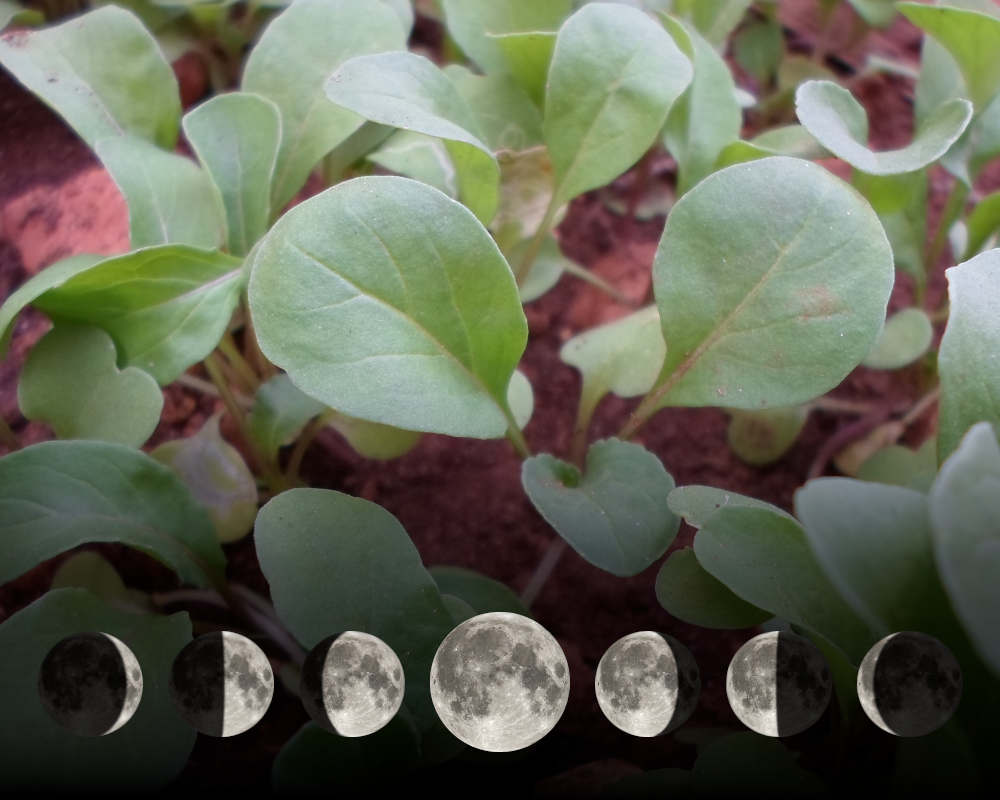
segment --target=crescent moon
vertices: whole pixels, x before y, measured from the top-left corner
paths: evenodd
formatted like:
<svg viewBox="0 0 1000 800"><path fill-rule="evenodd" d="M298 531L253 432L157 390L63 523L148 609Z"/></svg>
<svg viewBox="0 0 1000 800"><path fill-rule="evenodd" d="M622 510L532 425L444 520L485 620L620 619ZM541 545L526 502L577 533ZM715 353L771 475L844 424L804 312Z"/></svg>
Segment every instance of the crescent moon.
<svg viewBox="0 0 1000 800"><path fill-rule="evenodd" d="M39 671L38 690L43 705L55 721L78 735L91 737L107 735L120 729L133 717L141 700L143 685L142 671L134 654L122 641L109 634L101 632L89 632L65 637L47 653Z"/></svg>

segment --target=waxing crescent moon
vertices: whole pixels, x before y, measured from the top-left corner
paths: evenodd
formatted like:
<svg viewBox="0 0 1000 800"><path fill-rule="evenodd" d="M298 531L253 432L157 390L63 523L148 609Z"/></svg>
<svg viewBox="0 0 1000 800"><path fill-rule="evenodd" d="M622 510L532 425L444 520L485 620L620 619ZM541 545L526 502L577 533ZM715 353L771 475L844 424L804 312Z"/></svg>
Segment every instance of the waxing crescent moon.
<svg viewBox="0 0 1000 800"><path fill-rule="evenodd" d="M394 651L381 639L363 632L347 631L323 640L308 655L303 664L300 691L303 704L312 719L326 730L347 737L359 737L371 734L388 724L400 708L405 691L403 668Z"/></svg>
<svg viewBox="0 0 1000 800"><path fill-rule="evenodd" d="M478 749L493 752L507 752L527 747L544 737L558 722L567 704L569 692L569 669L564 653L555 639L540 625L529 617L507 612L492 612L472 617L455 627L441 643L431 664L430 685L432 702L443 724L460 740Z"/></svg>
<svg viewBox="0 0 1000 800"><path fill-rule="evenodd" d="M185 721L201 733L218 737L234 736L252 728L266 713L273 695L274 676L266 656L254 642L244 636L228 631L206 633L187 644L176 657L171 670L170 693L176 708Z"/></svg>
<svg viewBox="0 0 1000 800"><path fill-rule="evenodd" d="M774 737L790 736L802 732L819 720L829 703L832 693L832 680L829 668L820 651L806 639L788 631L763 633L749 640L735 654L727 670L726 691L731 708L739 719L750 729L761 734Z"/></svg>
<svg viewBox="0 0 1000 800"><path fill-rule="evenodd" d="M141 700L143 685L142 671L134 654L123 642L107 633L93 632L72 635L61 640L47 654L39 670L38 690L43 706L57 723L81 736L103 736L118 730L132 718Z"/></svg>
<svg viewBox="0 0 1000 800"><path fill-rule="evenodd" d="M957 661L949 649L937 639L923 633L906 631L892 634L877 642L867 653L860 664L857 677L857 691L863 710L873 722L888 733L903 737L913 737L927 735L945 724L957 708L962 694L962 673Z"/></svg>
<svg viewBox="0 0 1000 800"><path fill-rule="evenodd" d="M688 719L696 707L701 685L698 667L689 650L671 636L651 631L642 631L622 637L609 647L598 664L595 680L595 691L599 706L610 722L620 729L634 736L651 737L674 731Z"/></svg>

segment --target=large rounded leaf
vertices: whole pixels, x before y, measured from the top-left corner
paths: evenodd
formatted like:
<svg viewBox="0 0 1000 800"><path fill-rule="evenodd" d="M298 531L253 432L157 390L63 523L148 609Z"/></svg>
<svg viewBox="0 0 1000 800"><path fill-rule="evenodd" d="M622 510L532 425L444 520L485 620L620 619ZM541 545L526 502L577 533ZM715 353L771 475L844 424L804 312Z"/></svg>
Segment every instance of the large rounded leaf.
<svg viewBox="0 0 1000 800"><path fill-rule="evenodd" d="M645 402L652 405L723 406L745 408L795 405L815 398L837 385L869 352L882 326L894 275L891 249L875 212L854 190L819 166L796 158L774 157L732 166L708 177L677 202L668 219L654 262L654 286L668 352L658 383Z"/></svg>
<svg viewBox="0 0 1000 800"><path fill-rule="evenodd" d="M0 584L14 578L43 561L80 544L91 542L122 542L143 551L174 569L183 580L204 587L221 579L225 561L208 518L178 478L170 470L143 453L123 445L88 441L51 441L32 446L0 458Z"/></svg>
<svg viewBox="0 0 1000 800"><path fill-rule="evenodd" d="M485 438L502 436L512 422L506 399L508 383L525 347L527 327L512 273L489 234L466 208L431 187L401 177L370 177L345 182L297 206L275 225L259 247L249 286L250 307L262 350L306 393L351 416L412 430Z"/></svg>

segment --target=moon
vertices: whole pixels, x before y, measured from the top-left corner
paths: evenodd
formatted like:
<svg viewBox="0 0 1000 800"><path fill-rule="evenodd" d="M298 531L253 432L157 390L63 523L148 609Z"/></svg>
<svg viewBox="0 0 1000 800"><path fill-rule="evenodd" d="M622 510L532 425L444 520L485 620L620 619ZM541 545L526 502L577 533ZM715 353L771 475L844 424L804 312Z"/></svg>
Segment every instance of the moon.
<svg viewBox="0 0 1000 800"><path fill-rule="evenodd" d="M312 720L327 730L347 737L362 737L380 730L394 717L401 705L405 689L403 668L394 651L381 639L363 632L348 631L326 638L310 651L303 665L299 692L303 703Z"/></svg>
<svg viewBox="0 0 1000 800"><path fill-rule="evenodd" d="M491 752L509 752L527 747L543 738L558 722L567 704L569 692L569 669L564 653L555 639L539 623L522 615L506 612L491 612L472 617L455 627L440 644L431 665L430 686L432 702L441 721L457 738L475 748Z"/></svg>
<svg viewBox="0 0 1000 800"><path fill-rule="evenodd" d="M143 685L142 671L134 654L123 642L107 633L91 632L72 635L61 640L48 652L39 670L38 691L43 706L55 721L78 735L93 737L107 735L121 728L132 718L141 700Z"/></svg>
<svg viewBox="0 0 1000 800"><path fill-rule="evenodd" d="M170 680L170 693L176 708L184 720L201 733L217 737L229 737L245 732L257 724L267 711L273 695L274 676L267 658L257 645L244 636L228 631L203 634L187 644L180 652L173 663Z"/></svg>
<svg viewBox="0 0 1000 800"><path fill-rule="evenodd" d="M735 654L727 669L726 690L731 708L744 725L757 733L774 737L790 736L804 731L820 719L830 700L832 692L832 680L829 668L820 651L808 639L783 631L764 633L749 640Z"/></svg>
<svg viewBox="0 0 1000 800"><path fill-rule="evenodd" d="M653 737L675 730L688 719L696 707L701 686L699 670L689 650L671 636L651 631L642 631L622 637L609 647L599 662L595 679L595 691L599 707L612 724L629 734L641 737Z"/></svg>
<svg viewBox="0 0 1000 800"><path fill-rule="evenodd" d="M929 734L943 725L957 709L962 693L962 673L957 661L949 649L936 638L917 632L898 632L883 638L870 649L860 664L857 677L857 691L863 710L873 722L888 733L903 737L915 737Z"/></svg>

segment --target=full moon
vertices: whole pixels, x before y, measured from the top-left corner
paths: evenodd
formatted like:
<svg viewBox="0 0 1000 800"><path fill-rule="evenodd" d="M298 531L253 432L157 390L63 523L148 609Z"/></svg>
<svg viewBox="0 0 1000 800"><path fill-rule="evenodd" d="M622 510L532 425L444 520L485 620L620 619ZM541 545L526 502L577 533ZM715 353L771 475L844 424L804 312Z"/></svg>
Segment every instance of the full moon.
<svg viewBox="0 0 1000 800"><path fill-rule="evenodd" d="M323 640L309 653L303 665L300 692L304 706L312 719L327 730L348 737L366 736L384 727L399 710L404 694L404 678L402 666L394 651L379 638L362 632L348 631Z"/></svg>
<svg viewBox="0 0 1000 800"><path fill-rule="evenodd" d="M873 722L888 733L903 737L915 737L929 734L946 723L958 706L962 691L962 675L959 665L950 650L938 640L928 635L916 632L899 632L886 637L875 644L861 662L857 677L857 691L863 710Z"/></svg>
<svg viewBox="0 0 1000 800"><path fill-rule="evenodd" d="M805 638L788 632L768 632L750 639L735 654L727 670L726 689L730 706L738 718L750 729L761 734L774 737L790 736L802 732L819 720L828 705L832 692L832 681L829 667L819 650Z"/></svg>
<svg viewBox="0 0 1000 800"><path fill-rule="evenodd" d="M265 654L249 639L233 632L223 631L201 635L183 648L173 663L170 681L170 692L176 708L185 721L201 733L218 737L234 736L250 729L264 716L272 699L274 684L273 672Z"/></svg>
<svg viewBox="0 0 1000 800"><path fill-rule="evenodd" d="M129 721L137 709L142 696L143 680L140 665L131 650L117 638L106 633L95 632L72 635L63 639L47 653L39 671L38 690L43 706L57 723L81 736L102 736L116 731Z"/></svg>
<svg viewBox="0 0 1000 800"><path fill-rule="evenodd" d="M569 673L567 661L557 641L538 623L522 615L505 612L491 612L470 618L453 629L439 646L431 665L430 684L432 702L443 724L460 740L478 749L493 752L509 752L527 747L543 738L558 722L567 704L569 692Z"/></svg>
<svg viewBox="0 0 1000 800"><path fill-rule="evenodd" d="M611 645L599 662L595 682L595 691L600 708L611 723L633 736L651 737L673 731L688 719L696 706L701 687L699 670L689 650L671 636L645 630L625 636Z"/></svg>

